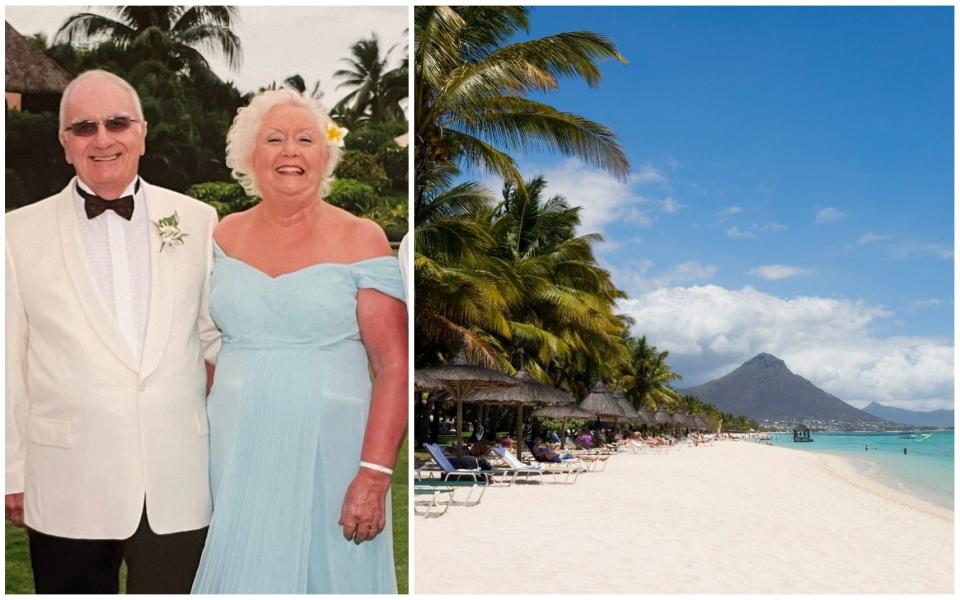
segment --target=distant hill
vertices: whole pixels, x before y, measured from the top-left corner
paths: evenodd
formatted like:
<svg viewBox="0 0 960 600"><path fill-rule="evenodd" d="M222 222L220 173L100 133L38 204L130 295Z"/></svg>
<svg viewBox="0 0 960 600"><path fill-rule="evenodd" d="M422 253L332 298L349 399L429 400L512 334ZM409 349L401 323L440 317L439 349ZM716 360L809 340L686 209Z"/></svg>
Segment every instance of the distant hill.
<svg viewBox="0 0 960 600"><path fill-rule="evenodd" d="M695 387L676 390L682 394L689 394L716 406L721 411L739 415L744 415L761 423L777 421L784 423L816 420L854 428L863 427L870 429L884 427L885 419L858 409L819 388L804 378L791 372L780 358L762 352L727 375Z"/></svg>
<svg viewBox="0 0 960 600"><path fill-rule="evenodd" d="M954 427L954 410L938 410L925 412L908 410L884 405L873 402L862 410L880 418L895 422L924 427Z"/></svg>

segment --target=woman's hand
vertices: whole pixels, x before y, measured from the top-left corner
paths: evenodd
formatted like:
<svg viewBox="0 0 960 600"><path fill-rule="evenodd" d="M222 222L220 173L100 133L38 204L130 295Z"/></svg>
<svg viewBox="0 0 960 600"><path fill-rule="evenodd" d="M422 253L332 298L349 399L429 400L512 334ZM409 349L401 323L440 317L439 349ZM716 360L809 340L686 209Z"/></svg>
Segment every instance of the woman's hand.
<svg viewBox="0 0 960 600"><path fill-rule="evenodd" d="M338 523L343 527L343 534L346 540L358 543L374 539L385 527L385 496L391 482L391 476L368 469L361 468L351 483L346 493Z"/></svg>

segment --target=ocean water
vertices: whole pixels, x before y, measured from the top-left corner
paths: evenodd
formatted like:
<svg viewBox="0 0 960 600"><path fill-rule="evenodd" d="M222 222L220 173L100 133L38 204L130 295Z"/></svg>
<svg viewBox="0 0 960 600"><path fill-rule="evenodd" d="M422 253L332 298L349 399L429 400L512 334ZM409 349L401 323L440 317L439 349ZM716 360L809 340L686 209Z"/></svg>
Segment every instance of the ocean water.
<svg viewBox="0 0 960 600"><path fill-rule="evenodd" d="M887 485L922 498L939 506L954 510L954 432L929 431L917 433L918 439L921 433L932 434L926 440L914 439L900 439L897 433L834 433L812 432L813 443L793 443L791 434L774 434L774 444L800 450L834 454L850 459L860 473Z"/></svg>

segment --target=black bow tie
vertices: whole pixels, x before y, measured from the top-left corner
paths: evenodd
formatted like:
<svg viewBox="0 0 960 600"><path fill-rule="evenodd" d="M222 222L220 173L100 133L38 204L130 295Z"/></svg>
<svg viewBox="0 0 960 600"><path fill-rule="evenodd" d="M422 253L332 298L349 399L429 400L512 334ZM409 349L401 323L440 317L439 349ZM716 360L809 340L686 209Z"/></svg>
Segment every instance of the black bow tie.
<svg viewBox="0 0 960 600"><path fill-rule="evenodd" d="M84 200L84 207L88 219L92 219L100 215L107 209L113 210L117 214L128 221L131 220L134 210L134 196L130 195L121 197L114 200L108 201L83 189L77 183L76 190ZM135 184L134 195L139 190L140 184L139 178Z"/></svg>

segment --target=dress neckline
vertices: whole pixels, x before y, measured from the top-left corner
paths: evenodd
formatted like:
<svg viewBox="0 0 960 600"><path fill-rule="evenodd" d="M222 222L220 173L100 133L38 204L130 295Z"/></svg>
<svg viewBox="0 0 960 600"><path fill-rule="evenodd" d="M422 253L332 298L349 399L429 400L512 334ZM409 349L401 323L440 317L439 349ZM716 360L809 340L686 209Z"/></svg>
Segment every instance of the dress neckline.
<svg viewBox="0 0 960 600"><path fill-rule="evenodd" d="M216 239L211 237L214 249L224 258L230 261L240 264L248 269L257 273L270 280L276 280L310 270L323 267L336 267L349 269L361 264L371 262L380 261L385 259L390 260L397 260L392 256L386 256L373 257L348 263L328 262L318 262L287 272L272 276L260 269L251 265L244 261L229 255L221 248Z"/></svg>

